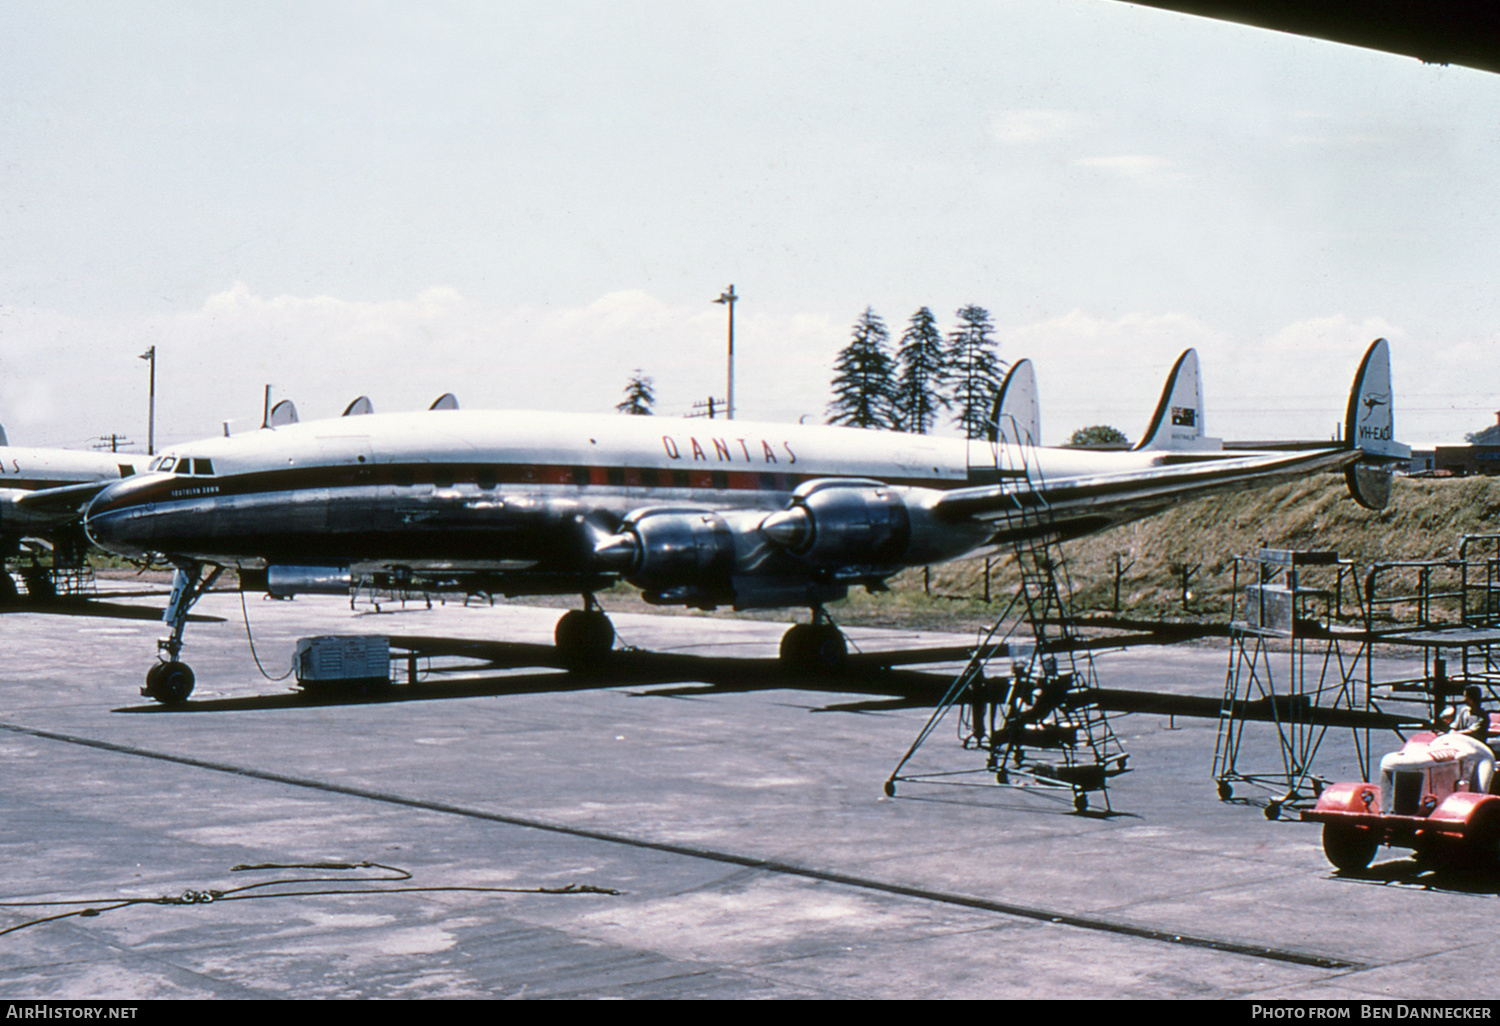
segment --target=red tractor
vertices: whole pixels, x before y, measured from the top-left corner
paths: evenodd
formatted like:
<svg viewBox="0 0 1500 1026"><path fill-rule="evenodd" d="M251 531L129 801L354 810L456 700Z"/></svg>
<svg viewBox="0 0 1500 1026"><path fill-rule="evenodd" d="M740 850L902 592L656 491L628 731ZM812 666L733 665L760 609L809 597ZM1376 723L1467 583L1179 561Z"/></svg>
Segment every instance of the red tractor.
<svg viewBox="0 0 1500 1026"><path fill-rule="evenodd" d="M1323 847L1328 860L1341 871L1357 872L1369 866L1381 844L1413 849L1418 859L1449 862L1493 862L1500 853L1500 794L1496 794L1495 757L1487 745L1464 734L1423 732L1413 735L1399 751L1388 754L1380 762L1380 783L1339 783L1323 790L1313 810L1302 813L1302 821L1323 822Z"/></svg>

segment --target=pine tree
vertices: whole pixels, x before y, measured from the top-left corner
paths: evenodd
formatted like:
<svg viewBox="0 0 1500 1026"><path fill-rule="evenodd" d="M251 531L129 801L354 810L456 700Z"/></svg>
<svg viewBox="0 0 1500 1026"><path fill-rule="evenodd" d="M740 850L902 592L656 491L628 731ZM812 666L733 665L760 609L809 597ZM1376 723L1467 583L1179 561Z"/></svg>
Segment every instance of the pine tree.
<svg viewBox="0 0 1500 1026"><path fill-rule="evenodd" d="M632 374L624 391L625 399L616 406L616 410L624 414L650 416L653 412L652 408L655 400L653 380L645 376L638 367Z"/></svg>
<svg viewBox="0 0 1500 1026"><path fill-rule="evenodd" d="M943 393L946 372L944 343L931 310L925 306L914 314L901 338L898 355L900 368L894 398L897 413L896 428L910 433L926 434L933 426L941 409L948 405Z"/></svg>
<svg viewBox="0 0 1500 1026"><path fill-rule="evenodd" d="M953 422L961 427L967 438L987 438L993 435L995 428L991 420L1006 366L999 358L992 336L993 328L988 311L976 305L968 305L957 311L958 325L949 336L947 358L950 406L959 410Z"/></svg>
<svg viewBox="0 0 1500 1026"><path fill-rule="evenodd" d="M867 308L855 324L850 342L840 353L835 364L835 374L832 384L835 399L828 405L829 423L868 428L892 428L897 414L893 405L893 362L889 354L889 334L882 321L872 308Z"/></svg>

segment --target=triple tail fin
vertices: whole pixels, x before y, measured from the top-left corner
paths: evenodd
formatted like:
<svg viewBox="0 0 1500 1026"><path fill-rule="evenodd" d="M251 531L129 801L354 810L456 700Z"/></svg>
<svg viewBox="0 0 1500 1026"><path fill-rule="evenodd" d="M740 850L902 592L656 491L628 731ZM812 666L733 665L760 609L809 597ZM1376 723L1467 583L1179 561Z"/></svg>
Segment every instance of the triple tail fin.
<svg viewBox="0 0 1500 1026"><path fill-rule="evenodd" d="M1410 458L1410 448L1395 440L1389 346L1385 339L1377 338L1368 348L1360 364L1351 389L1345 423L1345 446L1363 454L1360 459L1345 468L1345 478L1352 497L1363 507L1375 510L1384 509L1389 500L1392 464Z"/></svg>
<svg viewBox="0 0 1500 1026"><path fill-rule="evenodd" d="M1003 381L996 401L994 418L997 438L1001 443L1031 447L1041 445L1039 401L1035 373L1030 359L1022 359L1013 365Z"/></svg>
<svg viewBox="0 0 1500 1026"><path fill-rule="evenodd" d="M290 400L282 400L272 407L269 415L268 426L274 428L298 423L298 416L294 403Z"/></svg>
<svg viewBox="0 0 1500 1026"><path fill-rule="evenodd" d="M1188 349L1181 354L1171 370L1151 421L1135 450L1174 451L1204 451L1222 449L1222 440L1204 437L1204 404L1198 356L1194 349Z"/></svg>

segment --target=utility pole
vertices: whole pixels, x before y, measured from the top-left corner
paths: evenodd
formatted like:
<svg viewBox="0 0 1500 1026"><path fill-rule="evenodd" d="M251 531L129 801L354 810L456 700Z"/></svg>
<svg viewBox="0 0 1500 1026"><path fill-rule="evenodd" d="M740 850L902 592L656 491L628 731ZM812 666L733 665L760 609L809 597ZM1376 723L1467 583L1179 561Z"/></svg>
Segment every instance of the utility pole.
<svg viewBox="0 0 1500 1026"><path fill-rule="evenodd" d="M727 380L726 419L734 419L734 305L739 298L734 291L733 284L713 302L726 305L728 309L728 363Z"/></svg>
<svg viewBox="0 0 1500 1026"><path fill-rule="evenodd" d="M149 361L150 368L149 389L148 427L148 456L154 455L154 417L155 395L156 359L156 349L154 345L138 358Z"/></svg>

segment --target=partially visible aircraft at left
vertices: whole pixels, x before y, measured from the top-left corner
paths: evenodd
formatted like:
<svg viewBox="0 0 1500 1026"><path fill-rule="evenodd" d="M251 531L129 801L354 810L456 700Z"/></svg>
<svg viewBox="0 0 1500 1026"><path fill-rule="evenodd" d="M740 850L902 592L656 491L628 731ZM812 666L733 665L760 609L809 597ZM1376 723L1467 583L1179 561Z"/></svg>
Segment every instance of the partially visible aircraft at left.
<svg viewBox="0 0 1500 1026"><path fill-rule="evenodd" d="M23 538L42 538L65 551L79 551L86 542L81 525L81 512L89 500L105 486L144 470L149 458L141 455L44 448L11 446L0 427L0 605L12 604L18 597L16 586L5 565L18 554Z"/></svg>

